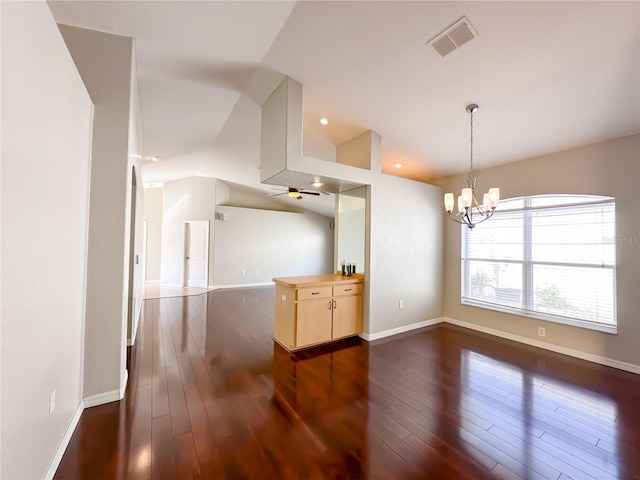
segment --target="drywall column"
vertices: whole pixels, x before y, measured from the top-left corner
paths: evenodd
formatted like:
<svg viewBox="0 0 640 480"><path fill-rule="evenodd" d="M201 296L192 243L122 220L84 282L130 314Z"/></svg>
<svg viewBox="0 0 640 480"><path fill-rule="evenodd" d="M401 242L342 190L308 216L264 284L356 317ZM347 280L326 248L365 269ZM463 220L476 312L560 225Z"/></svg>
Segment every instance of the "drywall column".
<svg viewBox="0 0 640 480"><path fill-rule="evenodd" d="M129 133L133 44L133 39L79 28L60 25L60 30L95 106L93 138L88 263L87 306L85 338L84 395L88 406L104 403L122 398L126 382L126 348L129 262L130 201L134 161L129 155ZM141 187L143 182L139 178L136 183Z"/></svg>
<svg viewBox="0 0 640 480"><path fill-rule="evenodd" d="M66 445L82 411L82 383L91 155L92 103L46 3L42 2L1 2L2 88L2 164L1 203L2 208L1 287L1 410L0 449L2 456L0 479L52 478ZM49 414L50 393L55 390L55 409Z"/></svg>

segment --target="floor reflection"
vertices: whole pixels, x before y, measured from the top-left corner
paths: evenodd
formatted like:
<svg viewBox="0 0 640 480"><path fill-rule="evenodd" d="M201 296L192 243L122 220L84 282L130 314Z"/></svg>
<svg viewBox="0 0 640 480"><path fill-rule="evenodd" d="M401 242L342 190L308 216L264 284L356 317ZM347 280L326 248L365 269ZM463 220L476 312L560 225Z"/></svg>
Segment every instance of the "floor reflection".
<svg viewBox="0 0 640 480"><path fill-rule="evenodd" d="M480 446L482 452L495 458L501 455L509 462L509 469L522 478L541 476L545 478L559 478L562 474L571 478L598 479L621 478L617 458L618 431L616 421L618 416L617 405L612 399L578 386L546 377L469 350L462 350L462 390L460 434L465 441L483 440L491 446L487 448ZM484 430L473 421L479 417L493 425Z"/></svg>
<svg viewBox="0 0 640 480"><path fill-rule="evenodd" d="M547 478L555 480L622 479L640 478L640 382L637 376L450 326L436 326L368 343L358 337L290 354L273 342L274 288L221 289L204 295L145 301L135 349L131 350L129 383L124 400L86 410L56 475L56 479L107 478L235 479L240 478L289 479L488 479Z"/></svg>

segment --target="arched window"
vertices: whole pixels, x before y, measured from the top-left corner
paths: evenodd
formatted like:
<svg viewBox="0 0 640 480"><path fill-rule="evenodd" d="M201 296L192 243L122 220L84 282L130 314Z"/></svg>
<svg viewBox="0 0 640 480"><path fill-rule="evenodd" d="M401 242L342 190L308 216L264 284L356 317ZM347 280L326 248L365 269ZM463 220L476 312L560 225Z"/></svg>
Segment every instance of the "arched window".
<svg viewBox="0 0 640 480"><path fill-rule="evenodd" d="M611 197L578 195L541 195L508 199L501 202L493 218L471 230L462 225L461 303L547 320L616 333L615 199Z"/></svg>

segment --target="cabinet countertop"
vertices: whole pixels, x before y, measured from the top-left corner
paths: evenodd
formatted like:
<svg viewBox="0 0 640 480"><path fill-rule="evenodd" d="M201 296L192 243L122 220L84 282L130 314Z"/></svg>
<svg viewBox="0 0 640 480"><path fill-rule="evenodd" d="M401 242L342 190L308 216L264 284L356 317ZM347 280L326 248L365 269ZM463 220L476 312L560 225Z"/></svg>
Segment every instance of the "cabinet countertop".
<svg viewBox="0 0 640 480"><path fill-rule="evenodd" d="M326 286L340 284L352 284L363 283L363 276L359 274L355 274L351 276L343 276L339 274L323 274L319 275L300 276L290 277L278 277L271 279L277 284L289 287L296 288Z"/></svg>

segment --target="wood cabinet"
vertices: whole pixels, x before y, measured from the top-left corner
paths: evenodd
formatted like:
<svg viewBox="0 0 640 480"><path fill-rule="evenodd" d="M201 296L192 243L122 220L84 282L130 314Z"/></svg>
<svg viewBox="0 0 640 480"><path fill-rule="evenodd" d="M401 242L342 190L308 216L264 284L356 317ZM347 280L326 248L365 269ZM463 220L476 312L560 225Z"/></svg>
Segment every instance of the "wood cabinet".
<svg viewBox="0 0 640 480"><path fill-rule="evenodd" d="M362 292L363 280L362 276L344 277L340 275L318 275L306 277L295 277L273 278L276 285L274 339L289 351L296 350L359 334L362 330Z"/></svg>

